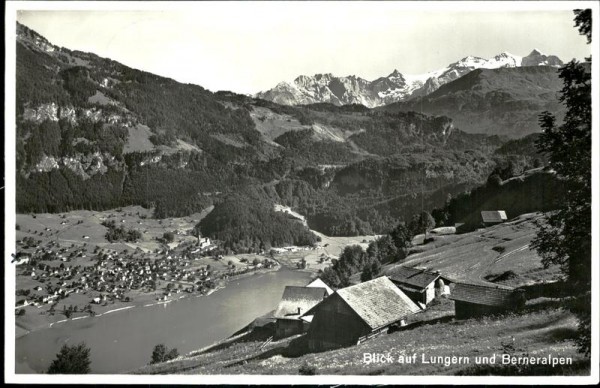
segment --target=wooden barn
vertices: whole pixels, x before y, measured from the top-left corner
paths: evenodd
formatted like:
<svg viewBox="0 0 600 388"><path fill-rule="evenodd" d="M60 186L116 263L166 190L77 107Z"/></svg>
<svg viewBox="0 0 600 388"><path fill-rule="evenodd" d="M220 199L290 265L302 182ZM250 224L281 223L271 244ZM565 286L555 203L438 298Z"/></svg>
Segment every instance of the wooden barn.
<svg viewBox="0 0 600 388"><path fill-rule="evenodd" d="M507 221L507 216L505 211L501 210L497 210L493 211L481 211L482 222L485 226L489 226L498 224Z"/></svg>
<svg viewBox="0 0 600 388"><path fill-rule="evenodd" d="M305 332L308 328L312 317L303 317L310 309L325 299L328 295L327 288L318 287L286 286L282 298L273 315L276 320L275 329L275 337L281 338Z"/></svg>
<svg viewBox="0 0 600 388"><path fill-rule="evenodd" d="M423 269L410 268L410 267L397 266L391 269L387 274L391 281L416 303L425 306L438 296L447 293L444 280L439 273L430 272Z"/></svg>
<svg viewBox="0 0 600 388"><path fill-rule="evenodd" d="M319 351L353 345L360 343L375 336L386 333L391 325L402 321L408 316L421 311L419 307L386 277L382 277L339 290L309 311L307 315L314 315L307 334L308 346L311 351Z"/></svg>
<svg viewBox="0 0 600 388"><path fill-rule="evenodd" d="M479 285L460 283L455 283L448 298L455 301L455 317L458 319L464 319L505 312L510 311L515 311L523 308L525 301L525 297L522 291L507 287Z"/></svg>

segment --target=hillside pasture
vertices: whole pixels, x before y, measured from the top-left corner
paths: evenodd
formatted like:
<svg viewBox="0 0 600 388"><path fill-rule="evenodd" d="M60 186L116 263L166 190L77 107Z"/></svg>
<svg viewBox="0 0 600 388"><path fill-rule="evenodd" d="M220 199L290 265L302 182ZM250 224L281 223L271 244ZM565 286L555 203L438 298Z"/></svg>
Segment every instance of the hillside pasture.
<svg viewBox="0 0 600 388"><path fill-rule="evenodd" d="M145 125L141 124L137 124L136 126L128 128L128 136L127 141L124 147L124 153L139 152L151 151L155 148L153 143L149 139L152 133L149 127Z"/></svg>
<svg viewBox="0 0 600 388"><path fill-rule="evenodd" d="M170 231L175 234L175 245L185 242L195 242L197 238L189 234L197 223L211 211L212 207L207 208L201 212L178 218L156 219L152 218L152 209L146 209L140 206L129 206L122 208L104 211L96 211L78 210L65 213L47 214L16 214L16 223L20 229L15 233L18 240L28 237L32 237L36 240L41 240L43 245L50 241L55 241L62 245L74 244L78 246L99 247L119 251L140 249L146 252L152 251L162 246L156 239L162 237L165 232ZM136 242L108 242L105 236L108 229L101 222L114 220L117 227L121 226L127 229L135 229L141 233L142 238Z"/></svg>
<svg viewBox="0 0 600 388"><path fill-rule="evenodd" d="M572 314L553 305L531 305L523 313L464 320L454 320L452 316L422 316L423 320L410 325L399 331L378 337L355 346L318 353L307 353L305 346L305 336L295 336L265 344L261 340L235 341L229 345L198 354L193 352L189 355L167 363L146 366L133 373L146 374L265 374L288 375L299 374L299 368L305 364L315 367L317 375L432 375L479 374L473 368L476 357L500 357L504 354L515 356L543 356L572 357L573 365L564 369L534 366L523 373L511 373L515 375L541 374L546 375L561 375L565 374L582 375L589 374L589 363L577 350L573 340L576 336L576 319ZM401 356L416 356L416 363L365 363L363 353L390 354L395 361ZM469 364L451 364L423 362L431 357L454 357L469 357ZM481 365L485 367L496 367L501 374L503 369L499 362L495 365ZM443 310L451 306L451 301L442 302Z"/></svg>
<svg viewBox="0 0 600 388"><path fill-rule="evenodd" d="M263 136L268 141L273 144L278 144L273 142L273 140L287 132L300 130L308 128L307 126L303 125L295 118L290 115L276 113L267 108L254 106L250 114L251 117L257 129Z"/></svg>
<svg viewBox="0 0 600 388"><path fill-rule="evenodd" d="M492 279L500 279L499 283L511 286L521 286L543 281L550 281L555 280L561 275L558 267L543 268L540 256L528 247L538 231L534 223L542 218L542 213L532 213L522 215L505 223L468 233L458 235L428 236L434 240L424 245L417 245L412 248L411 253L404 262L385 268L390 271L396 265L424 268L439 272L452 280L483 284L489 284Z"/></svg>

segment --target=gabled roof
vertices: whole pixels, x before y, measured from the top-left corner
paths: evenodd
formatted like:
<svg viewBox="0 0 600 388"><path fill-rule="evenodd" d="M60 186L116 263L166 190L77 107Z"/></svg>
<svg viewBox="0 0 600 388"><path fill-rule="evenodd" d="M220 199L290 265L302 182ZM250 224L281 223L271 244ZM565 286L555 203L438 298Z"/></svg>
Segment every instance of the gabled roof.
<svg viewBox="0 0 600 388"><path fill-rule="evenodd" d="M286 286L282 298L273 315L275 318L282 319L299 319L301 315L305 313L324 299L328 295L325 288L293 286ZM300 309L300 313L298 313L298 309Z"/></svg>
<svg viewBox="0 0 600 388"><path fill-rule="evenodd" d="M405 294L394 285L387 277L383 276L376 279L338 290L336 292L357 315L372 329L376 329L395 322L409 315L419 312L420 308Z"/></svg>
<svg viewBox="0 0 600 388"><path fill-rule="evenodd" d="M508 287L491 286L460 283L456 283L449 296L448 297L453 300L458 301L490 306L501 306L508 305L515 302L515 289Z"/></svg>
<svg viewBox="0 0 600 388"><path fill-rule="evenodd" d="M329 296L335 292L324 282L319 278L316 278L305 287L309 287L314 288L314 287L319 288L324 288Z"/></svg>
<svg viewBox="0 0 600 388"><path fill-rule="evenodd" d="M495 210L497 211L481 211L481 216L484 223L487 223L502 222L507 220L507 216L505 211L499 210Z"/></svg>
<svg viewBox="0 0 600 388"><path fill-rule="evenodd" d="M429 272L425 270L400 266L390 269L387 274L392 281L402 283L414 287L422 289L426 288L431 283L437 280L440 276L440 274Z"/></svg>

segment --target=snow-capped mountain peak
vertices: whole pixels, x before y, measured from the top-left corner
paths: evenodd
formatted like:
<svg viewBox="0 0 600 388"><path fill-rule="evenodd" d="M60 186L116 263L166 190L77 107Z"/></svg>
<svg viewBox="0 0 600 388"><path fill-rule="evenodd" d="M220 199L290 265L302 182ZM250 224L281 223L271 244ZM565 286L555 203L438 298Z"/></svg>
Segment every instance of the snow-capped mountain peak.
<svg viewBox="0 0 600 388"><path fill-rule="evenodd" d="M438 89L440 86L459 78L476 69L486 69L507 68L526 66L563 66L562 62L557 56L543 54L540 50L535 49L524 58L505 51L488 59L476 56L469 55L440 69L421 74L403 74L395 68L387 77L380 77L373 81L368 81L354 75L343 77L337 77L330 73L318 74L311 76L300 75L291 83L281 83L269 91L259 93L255 96L284 104L295 105L328 102L336 105L355 104L362 104L368 107L374 107L426 95Z"/></svg>

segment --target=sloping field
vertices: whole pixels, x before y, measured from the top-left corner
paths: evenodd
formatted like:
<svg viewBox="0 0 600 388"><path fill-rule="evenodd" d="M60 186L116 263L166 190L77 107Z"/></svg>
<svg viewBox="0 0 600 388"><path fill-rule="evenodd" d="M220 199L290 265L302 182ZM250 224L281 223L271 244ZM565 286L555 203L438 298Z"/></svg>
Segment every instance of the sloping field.
<svg viewBox="0 0 600 388"><path fill-rule="evenodd" d="M267 140L272 142L274 139L289 131L301 130L308 128L308 126L303 125L295 118L289 115L275 113L269 109L261 107L253 107L253 109L250 113L250 115L255 124L256 128Z"/></svg>
<svg viewBox="0 0 600 388"><path fill-rule="evenodd" d="M554 307L531 308L522 314L458 321L448 317L421 322L403 330L376 338L356 346L320 353L307 353L303 348L304 337L293 337L264 345L263 341L235 342L229 346L197 355L184 357L170 362L142 368L135 373L185 374L298 374L302 365L313 366L317 374L330 375L346 374L367 375L453 375L458 373L477 374L473 370L477 357L496 357L496 364L484 363L483 367L500 367L501 355L545 357L549 356L571 358L573 363L570 368L531 368L522 374L589 374L589 365L577 351L573 341L576 336L576 320L570 313ZM364 353L389 354L395 362L365 362ZM415 357L415 363L398 362L400 355L409 358ZM463 362L451 363L453 356L462 358ZM440 362L432 362L431 357L440 358Z"/></svg>
<svg viewBox="0 0 600 388"><path fill-rule="evenodd" d="M19 227L16 236L19 240L25 237L32 237L37 240L41 240L43 245L50 241L55 241L62 244L87 245L91 247L98 246L119 251L139 248L145 251L152 251L161 245L155 240L167 231L175 232L175 241L179 243L187 239L194 240L193 236L187 235L187 231L191 230L203 217L211 211L212 207L206 209L202 212L179 218L169 218L162 220L152 218L152 210L137 206L130 206L102 212L81 210L55 214L16 214L16 222ZM142 239L135 243L109 243L105 238L107 228L100 224L106 220L114 220L117 226L138 230L142 235Z"/></svg>
<svg viewBox="0 0 600 388"><path fill-rule="evenodd" d="M148 139L152 134L149 127L143 124L139 124L134 127L128 127L128 138L123 151L124 153L139 152L150 151L154 149L154 144Z"/></svg>
<svg viewBox="0 0 600 388"><path fill-rule="evenodd" d="M354 131L346 130L330 125L323 124L303 125L295 118L289 115L276 113L269 109L255 106L250 114L256 126L256 128L267 140L271 142L278 137L290 131L296 131L311 128L314 132L314 139L320 141L325 141L346 142L350 136L359 133L364 132L364 130Z"/></svg>
<svg viewBox="0 0 600 388"><path fill-rule="evenodd" d="M514 286L521 286L556 279L560 274L559 267L544 269L541 263L541 257L528 247L538 231L534 222L542 218L541 212L522 215L503 224L460 235L428 236L434 238L434 241L424 245L417 245L405 261L397 265L424 268L438 271L443 275L453 280L484 284L488 283L498 277L498 283ZM391 270L393 266L386 269Z"/></svg>

